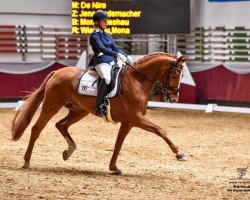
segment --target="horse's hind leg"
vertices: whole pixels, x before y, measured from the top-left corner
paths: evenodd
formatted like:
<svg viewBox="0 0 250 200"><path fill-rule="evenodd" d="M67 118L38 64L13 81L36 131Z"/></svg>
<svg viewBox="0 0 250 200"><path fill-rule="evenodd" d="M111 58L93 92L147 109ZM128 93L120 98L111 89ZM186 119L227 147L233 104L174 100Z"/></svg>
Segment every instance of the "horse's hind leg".
<svg viewBox="0 0 250 200"><path fill-rule="evenodd" d="M28 147L24 156L25 164L24 162L23 168L30 168L30 160L34 145L41 132L51 118L59 111L62 106L59 106L61 105L57 103L50 104L46 101L44 101L40 115L37 121L33 127L32 127L30 139L28 146Z"/></svg>
<svg viewBox="0 0 250 200"><path fill-rule="evenodd" d="M78 108L72 108L74 109L70 109L68 115L64 118L58 122L56 123L56 127L60 132L65 139L68 144L68 149L63 151L63 159L66 160L70 157L75 150L76 149L76 145L74 141L69 134L68 131L69 126L70 126L75 123L82 119L84 117L88 115L89 113L82 109Z"/></svg>

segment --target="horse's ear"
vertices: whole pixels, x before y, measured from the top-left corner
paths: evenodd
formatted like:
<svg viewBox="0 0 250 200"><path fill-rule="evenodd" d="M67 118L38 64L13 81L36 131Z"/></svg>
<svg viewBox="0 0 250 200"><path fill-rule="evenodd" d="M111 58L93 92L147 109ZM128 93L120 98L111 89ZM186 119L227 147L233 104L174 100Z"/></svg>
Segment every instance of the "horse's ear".
<svg viewBox="0 0 250 200"><path fill-rule="evenodd" d="M186 62L188 58L188 56L182 58L182 63Z"/></svg>
<svg viewBox="0 0 250 200"><path fill-rule="evenodd" d="M182 62L182 63L186 62L186 61L188 58L189 57L181 56L177 59L177 63Z"/></svg>
<svg viewBox="0 0 250 200"><path fill-rule="evenodd" d="M177 63L180 63L184 57L185 56L181 56L177 59Z"/></svg>

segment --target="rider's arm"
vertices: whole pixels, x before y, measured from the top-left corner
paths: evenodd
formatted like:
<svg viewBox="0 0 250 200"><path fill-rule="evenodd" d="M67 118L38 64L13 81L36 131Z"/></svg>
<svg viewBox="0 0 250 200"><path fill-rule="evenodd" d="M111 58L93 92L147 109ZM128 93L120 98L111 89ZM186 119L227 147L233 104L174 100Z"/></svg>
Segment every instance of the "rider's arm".
<svg viewBox="0 0 250 200"><path fill-rule="evenodd" d="M117 52L122 54L127 57L127 54L125 53L117 47L116 43L113 41L112 44L112 49Z"/></svg>
<svg viewBox="0 0 250 200"><path fill-rule="evenodd" d="M114 48L113 51L105 47L102 43L98 35L92 35L90 39L91 41L92 39L92 44L101 52L105 54L106 54L116 57L118 52L114 51Z"/></svg>

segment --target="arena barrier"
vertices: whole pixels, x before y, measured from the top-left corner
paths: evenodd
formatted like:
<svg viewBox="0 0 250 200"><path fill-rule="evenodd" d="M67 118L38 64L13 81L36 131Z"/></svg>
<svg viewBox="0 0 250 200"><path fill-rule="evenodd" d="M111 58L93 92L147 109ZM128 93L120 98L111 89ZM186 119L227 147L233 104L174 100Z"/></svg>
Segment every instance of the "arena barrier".
<svg viewBox="0 0 250 200"><path fill-rule="evenodd" d="M250 114L250 108L240 107L233 107L223 106L219 106L216 104L210 104L204 105L192 104L174 103L157 102L149 101L148 104L148 108L152 108L167 109L175 109L194 110L202 110L206 112L206 113L219 112L239 113Z"/></svg>
<svg viewBox="0 0 250 200"><path fill-rule="evenodd" d="M66 59L75 60L80 56L80 51L87 50L87 36L79 35L75 35L71 33L71 27L63 27L35 25L0 25L0 53L8 54L21 56L22 61L30 61L31 57L30 54L40 53L39 57L41 61ZM208 62L250 62L250 38L250 28L241 26L242 27L197 27L192 30L190 34L183 34L175 35L175 45L177 50L182 52L183 55L189 55L189 61ZM149 44L154 43L149 50L152 52L163 48L166 52L166 45L171 42L164 36L157 38L151 36L145 39L135 35L130 37L132 39L115 38L115 40L123 49L127 49L132 54L139 50L138 42L149 42ZM55 51L57 52L47 51L51 49L57 50ZM168 48L167 52L172 52ZM29 52L29 56L24 55ZM56 56L49 56L52 54ZM63 53L62 50L66 50Z"/></svg>
<svg viewBox="0 0 250 200"><path fill-rule="evenodd" d="M20 62L18 61L33 62L34 60L37 62L42 62L62 60L76 60L80 57L81 52L87 49L87 36L77 35L72 35L70 27L65 27L30 25L0 25L0 53L1 59L5 59L7 54L10 56L15 55L14 60ZM6 58L7 61L10 58Z"/></svg>
<svg viewBox="0 0 250 200"><path fill-rule="evenodd" d="M174 109L193 110L198 110L206 112L204 113L220 112L237 113L250 114L250 108L240 107L233 107L223 106L219 106L216 104L211 104L203 105L193 104L173 103L159 102L149 101L148 104L148 108L165 109ZM23 103L25 101L19 101L17 102L12 102L0 103L0 108L15 108L15 110L18 110Z"/></svg>
<svg viewBox="0 0 250 200"><path fill-rule="evenodd" d="M191 33L187 35L177 35L177 49L182 52L182 54L189 56L189 60L193 61L212 62L249 62L250 60L249 42L250 42L249 35L250 37L250 28L240 26L238 27L196 27L195 30L191 30Z"/></svg>

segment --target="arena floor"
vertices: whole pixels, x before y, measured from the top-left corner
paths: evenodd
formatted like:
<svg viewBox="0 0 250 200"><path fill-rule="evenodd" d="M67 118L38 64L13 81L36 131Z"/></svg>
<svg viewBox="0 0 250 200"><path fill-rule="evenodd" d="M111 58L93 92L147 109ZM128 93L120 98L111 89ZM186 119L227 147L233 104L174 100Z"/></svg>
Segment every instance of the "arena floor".
<svg viewBox="0 0 250 200"><path fill-rule="evenodd" d="M119 125L106 124L102 119L90 115L71 127L70 132L78 147L69 160L63 161L62 152L67 146L66 142L54 126L55 122L64 117L67 113L66 109L62 109L48 124L42 133L35 146L31 163L32 170L25 170L21 168L23 161L23 156L27 147L30 134L30 125L19 142L10 141L11 136L9 126L14 114L14 110L6 109L0 109L0 148L1 152L0 161L0 199L114 199L118 200L153 199L165 200L184 199L240 199L250 199L250 192L228 192L233 187L229 183L230 179L238 178L237 168L245 168L250 166L250 115L221 113L206 114L198 111L148 110L147 117L162 127L187 156L188 162L180 162L176 160L170 149L162 139L152 133L135 128L131 132L126 139L118 159L118 167L123 170L124 176L116 176L111 174L108 169ZM250 178L250 168L248 168L245 178Z"/></svg>

